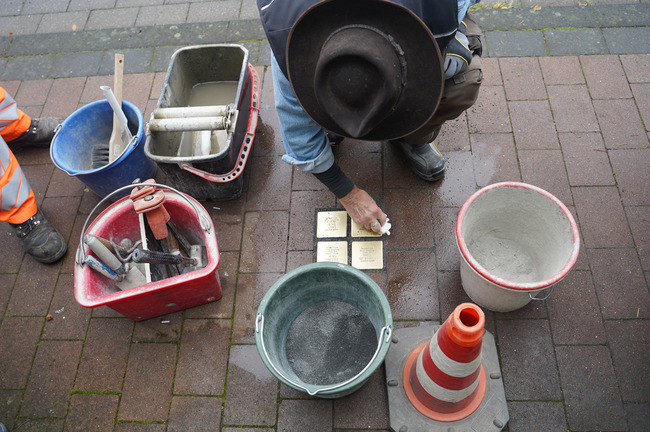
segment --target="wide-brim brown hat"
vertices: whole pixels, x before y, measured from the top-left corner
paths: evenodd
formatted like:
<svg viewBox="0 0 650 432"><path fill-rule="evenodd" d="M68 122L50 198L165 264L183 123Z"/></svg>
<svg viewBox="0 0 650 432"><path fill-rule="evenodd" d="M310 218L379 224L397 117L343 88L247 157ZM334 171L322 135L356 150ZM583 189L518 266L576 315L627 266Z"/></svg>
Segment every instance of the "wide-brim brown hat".
<svg viewBox="0 0 650 432"><path fill-rule="evenodd" d="M419 129L432 117L440 101L444 80L441 53L433 35L420 18L403 6L383 0L327 0L317 3L305 11L292 27L287 44L287 67L288 77L298 101L308 115L324 129L341 136L374 141L395 139L409 134Z"/></svg>

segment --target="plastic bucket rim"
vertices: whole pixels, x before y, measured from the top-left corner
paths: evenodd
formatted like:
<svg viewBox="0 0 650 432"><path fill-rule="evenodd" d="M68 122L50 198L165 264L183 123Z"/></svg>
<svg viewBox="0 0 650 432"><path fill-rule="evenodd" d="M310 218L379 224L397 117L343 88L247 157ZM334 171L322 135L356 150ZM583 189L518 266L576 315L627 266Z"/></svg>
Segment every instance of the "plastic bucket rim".
<svg viewBox="0 0 650 432"><path fill-rule="evenodd" d="M55 157L54 152L56 141L66 124L70 122L73 116L83 110L93 108L98 105L110 105L107 99L101 99L89 103L81 107L75 111L62 122L58 130L52 140L50 147L50 158L57 168L63 171L70 176L95 174L108 169L122 162L135 148L141 134L144 134L144 118L142 113L136 105L126 100L122 100L122 103L127 105L135 114L139 122L138 132L133 136L134 141L128 144L119 157L110 163L100 167L88 170L78 170L70 171L72 168L65 167L60 164Z"/></svg>
<svg viewBox="0 0 650 432"><path fill-rule="evenodd" d="M281 276L269 289L260 303L257 314L255 336L257 350L263 362L267 368L279 381L296 390L305 391L311 395L328 397L353 391L368 380L384 360L390 346L390 337L386 340L378 340L377 355L370 361L366 367L354 380L332 390L323 390L338 384L320 385L305 383L300 379L300 383L295 383L276 372L275 367L263 351L261 336L257 323L261 316L263 320L266 309L278 290L287 282L314 268L323 269L339 269L347 272L366 282L381 304L381 309L385 324L381 329L376 328L380 337L384 334L384 329L388 328L389 335L392 334L393 319L392 312L383 292L372 278L363 272L349 265L331 262L315 262L298 267Z"/></svg>
<svg viewBox="0 0 650 432"><path fill-rule="evenodd" d="M568 209L559 199L547 191L534 185L521 182L499 182L484 187L475 192L468 198L459 211L456 224L456 240L461 256L467 263L469 267L485 280L500 287L515 291L539 291L550 287L565 277L577 261L580 247L580 238L577 223ZM521 188L535 192L552 201L562 212L569 223L573 237L572 241L573 247L569 258L563 267L554 275L541 281L524 283L507 280L498 276L484 268L471 254L463 236L463 222L466 214L473 203L482 195L496 189L506 187Z"/></svg>

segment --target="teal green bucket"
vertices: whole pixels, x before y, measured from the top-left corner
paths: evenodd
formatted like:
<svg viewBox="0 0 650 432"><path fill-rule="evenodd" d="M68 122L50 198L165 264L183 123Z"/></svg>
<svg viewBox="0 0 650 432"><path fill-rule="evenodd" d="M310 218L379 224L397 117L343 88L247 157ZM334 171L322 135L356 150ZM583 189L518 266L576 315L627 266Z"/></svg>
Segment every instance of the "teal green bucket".
<svg viewBox="0 0 650 432"><path fill-rule="evenodd" d="M134 138L120 156L111 163L93 169L93 149L100 145L108 146L113 126L113 111L107 100L98 100L82 107L65 119L53 140L50 149L51 158L56 166L71 176L75 176L91 190L102 198L123 186L130 184L137 179L145 180L154 177L157 167L155 162L147 158L144 152L145 133L143 115L135 105L127 101L121 103L130 131ZM127 191L113 197L117 199L128 194Z"/></svg>
<svg viewBox="0 0 650 432"><path fill-rule="evenodd" d="M285 274L271 287L262 300L258 309L255 334L257 349L265 365L278 380L290 387L317 397L329 399L338 398L351 394L363 385L383 362L391 343L392 325L392 314L386 297L374 280L360 270L344 264L322 262L302 266Z"/></svg>

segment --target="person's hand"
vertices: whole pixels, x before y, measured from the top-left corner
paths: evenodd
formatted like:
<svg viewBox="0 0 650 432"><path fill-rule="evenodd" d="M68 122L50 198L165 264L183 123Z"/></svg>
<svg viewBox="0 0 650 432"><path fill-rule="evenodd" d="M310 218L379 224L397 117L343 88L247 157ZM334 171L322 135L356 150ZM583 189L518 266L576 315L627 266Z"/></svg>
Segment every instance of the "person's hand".
<svg viewBox="0 0 650 432"><path fill-rule="evenodd" d="M365 191L355 186L350 193L339 199L342 204L353 221L364 228L376 232L380 232L381 226L386 222L387 216L377 205L373 198Z"/></svg>
<svg viewBox="0 0 650 432"><path fill-rule="evenodd" d="M472 59L472 53L469 48L469 41L465 34L460 31L458 31L453 39L448 44L445 51L444 62L445 79L448 79L467 69L468 66Z"/></svg>

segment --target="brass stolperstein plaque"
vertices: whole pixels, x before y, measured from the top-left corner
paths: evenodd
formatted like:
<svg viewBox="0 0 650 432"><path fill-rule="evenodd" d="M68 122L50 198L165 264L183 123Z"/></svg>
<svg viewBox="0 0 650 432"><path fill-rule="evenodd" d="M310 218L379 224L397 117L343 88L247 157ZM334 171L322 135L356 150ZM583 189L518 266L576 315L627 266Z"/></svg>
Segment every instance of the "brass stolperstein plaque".
<svg viewBox="0 0 650 432"><path fill-rule="evenodd" d="M325 211L317 213L317 238L337 238L346 237L347 231L347 215L346 211Z"/></svg>
<svg viewBox="0 0 650 432"><path fill-rule="evenodd" d="M347 241L322 241L317 243L317 262L336 262L344 264L348 264L348 246Z"/></svg>
<svg viewBox="0 0 650 432"><path fill-rule="evenodd" d="M352 253L351 265L356 268L362 270L379 269L383 269L383 241L353 241L351 247L351 255Z"/></svg>

